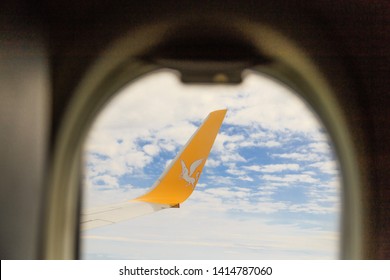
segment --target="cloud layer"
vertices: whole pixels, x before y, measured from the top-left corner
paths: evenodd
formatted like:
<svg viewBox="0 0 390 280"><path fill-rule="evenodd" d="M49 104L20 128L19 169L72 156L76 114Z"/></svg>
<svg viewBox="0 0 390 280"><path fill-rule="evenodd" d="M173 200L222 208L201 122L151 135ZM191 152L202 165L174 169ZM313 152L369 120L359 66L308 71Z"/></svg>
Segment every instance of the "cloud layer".
<svg viewBox="0 0 390 280"><path fill-rule="evenodd" d="M285 87L266 77L253 74L248 76L242 85L234 86L189 86L181 84L173 73L161 72L149 76L123 89L104 110L91 130L85 146L85 207L126 200L133 198L147 191L181 147L189 138L209 112L218 109L227 108L228 112L195 192L188 201L176 212L164 210L165 214L158 213L140 220L85 233L84 243L85 257L96 258L100 254L122 258L215 258L286 258L337 258L338 244L338 222L340 210L340 181L337 163L320 123L303 101ZM181 225L170 230L170 226L161 222L163 215L171 216L170 223L179 218ZM176 248L186 248L194 254L181 255L163 254L167 245L171 252L177 252ZM136 252L141 246L148 246L150 254ZM182 239L166 240L172 235L176 236L178 231L182 232ZM130 250L128 254L118 247L113 244L121 244ZM208 249L199 250L203 248L214 247L212 255ZM157 230L166 234L151 234ZM100 252L96 246L107 248ZM238 228L244 231L235 233Z"/></svg>

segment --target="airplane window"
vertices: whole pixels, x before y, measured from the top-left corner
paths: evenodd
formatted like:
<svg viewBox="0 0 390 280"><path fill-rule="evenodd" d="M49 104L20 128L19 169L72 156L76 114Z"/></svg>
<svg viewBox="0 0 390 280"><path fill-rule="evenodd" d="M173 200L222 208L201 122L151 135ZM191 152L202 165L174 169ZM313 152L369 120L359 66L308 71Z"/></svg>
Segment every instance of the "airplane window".
<svg viewBox="0 0 390 280"><path fill-rule="evenodd" d="M191 177L198 180L192 195L177 208L171 208L112 224L81 230L81 258L86 259L333 259L339 257L341 197L341 178L336 157L325 128L304 101L289 88L267 76L249 72L241 85L186 85L181 83L175 73L168 71L161 71L149 75L123 88L102 111L90 131L84 149L84 163L83 211L116 203L122 203L146 194L211 111L223 109L227 111L200 178ZM190 176L190 163L184 163ZM187 181L187 187L191 187L191 182Z"/></svg>

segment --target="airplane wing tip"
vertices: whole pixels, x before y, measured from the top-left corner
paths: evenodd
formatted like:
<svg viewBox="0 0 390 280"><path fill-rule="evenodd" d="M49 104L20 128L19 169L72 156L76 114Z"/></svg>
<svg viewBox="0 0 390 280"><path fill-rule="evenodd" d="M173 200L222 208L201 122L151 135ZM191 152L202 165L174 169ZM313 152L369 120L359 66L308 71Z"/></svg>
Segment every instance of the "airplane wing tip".
<svg viewBox="0 0 390 280"><path fill-rule="evenodd" d="M224 109L220 109L212 111L210 114L225 113L226 113L228 109L226 108L222 108Z"/></svg>

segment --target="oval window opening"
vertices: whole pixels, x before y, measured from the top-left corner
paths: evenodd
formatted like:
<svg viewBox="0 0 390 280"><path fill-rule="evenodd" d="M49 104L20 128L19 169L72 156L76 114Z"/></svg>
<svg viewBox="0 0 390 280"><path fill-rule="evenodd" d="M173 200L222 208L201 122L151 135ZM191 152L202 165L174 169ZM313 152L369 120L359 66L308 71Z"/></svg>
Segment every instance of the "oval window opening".
<svg viewBox="0 0 390 280"><path fill-rule="evenodd" d="M179 208L167 209L118 223L81 231L81 258L86 259L336 259L340 253L341 179L337 159L324 126L301 98L289 88L266 76L250 72L241 85L186 85L181 83L175 73L168 71L160 71L149 75L123 88L100 113L89 133L84 148L83 212L115 203L126 202L148 192L161 174L210 112L226 108L227 112L194 192Z"/></svg>

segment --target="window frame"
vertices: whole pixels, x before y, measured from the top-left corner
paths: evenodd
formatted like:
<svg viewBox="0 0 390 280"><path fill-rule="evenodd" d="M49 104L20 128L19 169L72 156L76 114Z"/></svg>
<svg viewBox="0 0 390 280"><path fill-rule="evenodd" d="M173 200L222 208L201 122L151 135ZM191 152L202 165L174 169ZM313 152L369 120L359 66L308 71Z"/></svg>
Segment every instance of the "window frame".
<svg viewBox="0 0 390 280"><path fill-rule="evenodd" d="M83 143L90 126L99 112L121 87L147 74L166 67L162 64L158 64L139 58L130 46L145 34L152 36L173 27L169 24L161 23L157 25L147 27L133 36L123 36L96 59L93 65L80 80L79 86L75 90L56 138L50 178L48 183L49 193L46 198L47 205L44 227L44 258L53 259L72 259L78 256L78 231L81 194L80 187L82 167L81 160ZM255 38L260 33L262 41L256 42L267 56L272 57L272 63L250 67L249 69L269 76L284 83L302 96L316 112L325 126L332 140L339 161L342 178L342 225L340 259L359 259L363 257L363 218L362 189L365 182L363 170L357 159L357 151L360 144L353 140L353 134L350 130L348 120L339 103L336 93L339 88L337 81L328 81L322 61L317 61L308 55L305 49L290 38L265 25L234 22L237 24L243 24ZM343 73L343 67L336 62L331 66ZM148 49L150 42L142 47ZM340 81L349 79L345 76ZM275 49L275 45L282 46ZM349 91L348 87L342 90Z"/></svg>

